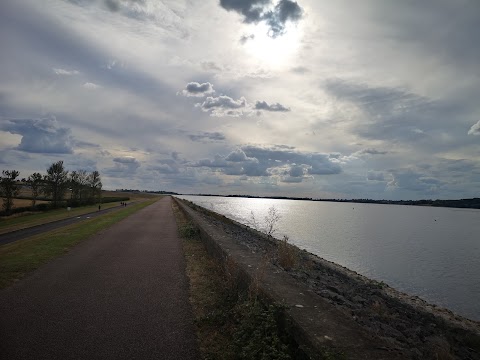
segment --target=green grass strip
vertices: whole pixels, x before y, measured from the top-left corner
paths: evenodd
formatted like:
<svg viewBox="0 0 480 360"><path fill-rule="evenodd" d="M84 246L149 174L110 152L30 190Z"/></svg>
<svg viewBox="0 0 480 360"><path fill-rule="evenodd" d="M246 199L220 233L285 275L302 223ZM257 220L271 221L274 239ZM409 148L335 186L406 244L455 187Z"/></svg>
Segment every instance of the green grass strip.
<svg viewBox="0 0 480 360"><path fill-rule="evenodd" d="M42 234L36 235L29 238L0 246L0 289L8 286L42 265L63 254L75 245L98 232L107 228L143 208L155 202L157 199L128 206L121 210L75 224Z"/></svg>
<svg viewBox="0 0 480 360"><path fill-rule="evenodd" d="M98 205L91 205L89 206L85 206L74 208L69 212L65 208L38 213L19 216L12 218L6 218L0 219L0 234L22 229L55 221L77 216L96 211L98 210ZM118 202L114 203L110 203L102 204L102 209L107 209L112 207L119 206Z"/></svg>

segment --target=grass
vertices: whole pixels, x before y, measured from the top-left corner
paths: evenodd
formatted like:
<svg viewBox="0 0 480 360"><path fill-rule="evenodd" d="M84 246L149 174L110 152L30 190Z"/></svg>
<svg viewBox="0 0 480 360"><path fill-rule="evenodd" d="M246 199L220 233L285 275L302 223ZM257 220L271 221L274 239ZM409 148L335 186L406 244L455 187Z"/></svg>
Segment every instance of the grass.
<svg viewBox="0 0 480 360"><path fill-rule="evenodd" d="M39 213L17 214L20 216L13 216L2 218L0 220L0 235L5 233L51 222L77 216L96 211L98 210L98 205L90 205L92 206L87 206L75 208L69 211L63 208ZM102 204L102 209L106 209L120 205L116 202L114 203L108 203Z"/></svg>
<svg viewBox="0 0 480 360"><path fill-rule="evenodd" d="M137 211L153 203L156 200L151 200L131 205L113 213L108 213L99 217L68 226L46 233L34 236L27 239L0 246L0 288L7 287L27 274L42 265L63 254L75 245L96 233L111 226L112 225Z"/></svg>
<svg viewBox="0 0 480 360"><path fill-rule="evenodd" d="M199 232L194 225L188 221L174 202L173 207L180 233L184 235L183 246L186 262L186 270L190 285L190 300L194 314L200 351L203 359L243 359L282 360L302 358L297 352L296 344L292 344L280 325L281 309L275 305L265 305L259 298L253 285L248 290L239 285L238 270L233 261L228 261L224 264L208 254L204 245L198 236Z"/></svg>
<svg viewBox="0 0 480 360"><path fill-rule="evenodd" d="M98 204L73 208L69 212L64 208L42 212L28 212L16 214L6 217L0 217L0 235L13 231L23 229L34 226L67 218L81 215L98 210ZM137 192L102 191L102 197L130 197L129 202L145 201L150 200L162 198L162 195L139 192ZM24 199L14 199L14 207L30 206L32 200ZM105 203L101 205L102 209L107 209L113 207L118 206L120 202L114 202L110 203ZM19 196L31 196L31 191L28 189L22 189ZM37 200L37 204L44 203L49 203L49 201ZM67 199L71 196L68 191L65 197Z"/></svg>
<svg viewBox="0 0 480 360"><path fill-rule="evenodd" d="M13 199L13 206L14 208L23 207L27 207L32 205L32 200L30 199L24 199L17 198ZM50 201L40 200L36 200L36 204L50 203Z"/></svg>
<svg viewBox="0 0 480 360"><path fill-rule="evenodd" d="M280 266L287 270L293 269L297 265L298 259L297 248L288 243L289 239L285 234L282 241L281 239L278 246L278 261Z"/></svg>

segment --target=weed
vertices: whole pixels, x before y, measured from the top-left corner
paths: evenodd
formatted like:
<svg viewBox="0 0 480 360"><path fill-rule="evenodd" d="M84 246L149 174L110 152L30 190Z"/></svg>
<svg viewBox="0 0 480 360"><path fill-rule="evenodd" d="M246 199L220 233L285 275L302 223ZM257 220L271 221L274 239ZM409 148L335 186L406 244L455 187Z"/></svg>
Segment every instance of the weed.
<svg viewBox="0 0 480 360"><path fill-rule="evenodd" d="M237 323L236 329L233 334L233 344L235 351L236 359L242 359L287 360L292 358L289 353L289 349L285 342L281 339L282 335L278 327L279 308L273 305L265 306L259 301L248 300L235 307L233 312Z"/></svg>
<svg viewBox="0 0 480 360"><path fill-rule="evenodd" d="M199 230L193 223L189 222L184 224L179 227L179 232L180 236L187 239L191 239L196 237L200 234Z"/></svg>
<svg viewBox="0 0 480 360"><path fill-rule="evenodd" d="M279 244L278 249L278 262L284 269L289 270L295 267L297 263L298 258L297 251L294 246L288 243L289 238L285 235Z"/></svg>
<svg viewBox="0 0 480 360"><path fill-rule="evenodd" d="M247 225L254 229L260 232L258 224L256 220L255 215L253 211L253 209L250 213L250 217L246 222Z"/></svg>

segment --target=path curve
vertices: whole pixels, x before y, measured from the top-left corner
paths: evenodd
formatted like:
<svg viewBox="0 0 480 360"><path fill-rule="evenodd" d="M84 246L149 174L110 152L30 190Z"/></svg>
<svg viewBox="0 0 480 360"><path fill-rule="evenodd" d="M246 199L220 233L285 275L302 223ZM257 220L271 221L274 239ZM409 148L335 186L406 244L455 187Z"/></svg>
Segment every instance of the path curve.
<svg viewBox="0 0 480 360"><path fill-rule="evenodd" d="M26 278L13 286L0 291L0 353L2 358L15 359L197 359L198 355L191 311L188 299L188 287L181 244L171 206L171 197L165 197L78 245L67 254L43 266Z"/></svg>

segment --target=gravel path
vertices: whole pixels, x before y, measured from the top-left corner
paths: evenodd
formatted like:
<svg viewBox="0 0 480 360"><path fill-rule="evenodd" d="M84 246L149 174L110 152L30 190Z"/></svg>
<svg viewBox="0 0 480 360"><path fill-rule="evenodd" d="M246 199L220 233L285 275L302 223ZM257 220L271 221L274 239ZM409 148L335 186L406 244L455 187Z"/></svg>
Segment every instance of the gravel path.
<svg viewBox="0 0 480 360"><path fill-rule="evenodd" d="M190 306L188 300L188 285L184 270L184 260L169 197L164 198L77 246L67 254L42 267L23 280L11 287L0 291L0 358L7 359L197 359L198 355Z"/></svg>

